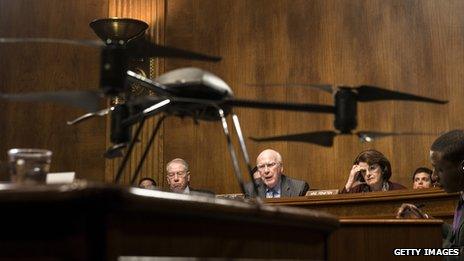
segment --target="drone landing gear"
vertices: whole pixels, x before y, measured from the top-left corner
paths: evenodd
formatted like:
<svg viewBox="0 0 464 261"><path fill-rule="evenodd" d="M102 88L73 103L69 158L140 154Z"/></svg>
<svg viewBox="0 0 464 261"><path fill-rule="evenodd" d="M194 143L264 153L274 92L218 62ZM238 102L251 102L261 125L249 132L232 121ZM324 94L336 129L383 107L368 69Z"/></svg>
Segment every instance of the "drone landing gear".
<svg viewBox="0 0 464 261"><path fill-rule="evenodd" d="M169 99L166 99L148 108L143 111L142 116L137 115L135 118L143 117L129 145L126 153L118 169L114 183L118 184L121 178L130 156L132 152L133 148L142 129L144 124L147 117L153 115L158 111L162 109L170 103ZM161 122L162 123L166 117L164 114L158 121L150 137L149 141L144 150L141 158L138 163L133 175L131 175L131 185L133 185L137 179L143 164L148 154L150 148L154 141L154 139L161 126ZM132 124L133 119L129 118L122 124Z"/></svg>
<svg viewBox="0 0 464 261"><path fill-rule="evenodd" d="M245 187L242 176L240 172L240 168L235 150L231 141L230 133L228 129L228 125L223 110L219 108L218 111L221 121L224 132L227 142L229 152L231 157L235 175L243 194L246 195ZM258 193L257 184L253 176L252 169L250 165L249 157L245 143L240 126L238 116L232 113L232 117L237 137L239 141L240 146L243 158L246 164L248 172L250 176L251 181L253 185L254 194L256 195L256 202L259 207L262 203L262 200Z"/></svg>

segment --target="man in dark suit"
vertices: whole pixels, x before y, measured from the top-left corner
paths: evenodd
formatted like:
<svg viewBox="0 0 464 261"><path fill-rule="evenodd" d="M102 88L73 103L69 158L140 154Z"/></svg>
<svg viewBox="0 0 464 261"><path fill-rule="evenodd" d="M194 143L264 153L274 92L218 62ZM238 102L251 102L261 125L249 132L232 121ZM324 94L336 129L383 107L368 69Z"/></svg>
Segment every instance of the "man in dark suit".
<svg viewBox="0 0 464 261"><path fill-rule="evenodd" d="M260 197L272 198L289 197L304 196L309 189L308 183L304 181L291 178L283 175L283 163L281 155L276 151L267 148L266 150L262 151L257 158L257 170L260 176L260 180L257 180L258 189L258 193ZM252 183L248 183L245 187L246 192L245 197L253 197L255 196Z"/></svg>
<svg viewBox="0 0 464 261"><path fill-rule="evenodd" d="M169 183L169 188L171 192L189 194L203 194L214 195L214 193L210 191L204 190L194 189L190 187L190 174L189 167L188 163L184 160L180 158L177 158L172 160L166 165L167 175L166 174L168 185Z"/></svg>
<svg viewBox="0 0 464 261"><path fill-rule="evenodd" d="M430 149L430 159L434 169L434 174L437 174L440 183L445 191L449 193L461 192L458 205L455 211L453 225L444 224L443 229L443 248L460 248L460 256L451 257L447 257L446 260L460 260L464 259L464 199L463 195L464 187L464 130L453 130L442 135L435 140ZM415 206L411 204L403 204L398 211L397 218L429 218L428 215L420 210Z"/></svg>

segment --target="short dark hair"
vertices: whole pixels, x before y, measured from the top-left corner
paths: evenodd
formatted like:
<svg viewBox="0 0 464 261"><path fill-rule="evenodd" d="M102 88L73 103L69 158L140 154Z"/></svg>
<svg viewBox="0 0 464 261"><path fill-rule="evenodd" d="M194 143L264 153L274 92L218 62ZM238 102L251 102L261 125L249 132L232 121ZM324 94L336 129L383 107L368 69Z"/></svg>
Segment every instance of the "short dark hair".
<svg viewBox="0 0 464 261"><path fill-rule="evenodd" d="M382 153L378 151L373 149L369 149L369 150L362 151L356 158L354 162L354 164L359 164L357 163L363 162L367 163L369 165L377 164L381 167L382 173L382 177L385 181L389 180L392 174L391 167L391 165L389 161Z"/></svg>
<svg viewBox="0 0 464 261"><path fill-rule="evenodd" d="M442 158L448 161L453 162L458 162L464 159L464 130L453 130L443 134L435 140L431 146L430 150L438 152L442 154Z"/></svg>
<svg viewBox="0 0 464 261"><path fill-rule="evenodd" d="M415 175L419 173L425 173L429 174L430 180L431 178L431 176L433 172L432 170L426 167L420 167L416 169L413 174L412 179L414 182Z"/></svg>
<svg viewBox="0 0 464 261"><path fill-rule="evenodd" d="M147 180L152 182L153 184L153 186L157 186L157 184L154 179L147 177L145 177L141 179L138 184L140 186L143 181Z"/></svg>

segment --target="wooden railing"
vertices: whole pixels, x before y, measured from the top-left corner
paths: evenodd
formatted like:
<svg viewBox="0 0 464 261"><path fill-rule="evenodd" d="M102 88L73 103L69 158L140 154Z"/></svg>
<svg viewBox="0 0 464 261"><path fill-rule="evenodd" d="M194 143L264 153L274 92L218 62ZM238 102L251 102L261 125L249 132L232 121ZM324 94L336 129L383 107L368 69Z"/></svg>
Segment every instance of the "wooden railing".
<svg viewBox="0 0 464 261"><path fill-rule="evenodd" d="M294 206L309 209L325 211L341 218L394 218L398 209L402 203L410 203L414 204L433 217L447 221L452 220L454 209L459 198L458 193L445 193L442 189L432 188L431 189L411 190L401 190L382 192L359 193L353 194L322 195L291 198L269 199L265 200L266 204L275 206L276 205Z"/></svg>

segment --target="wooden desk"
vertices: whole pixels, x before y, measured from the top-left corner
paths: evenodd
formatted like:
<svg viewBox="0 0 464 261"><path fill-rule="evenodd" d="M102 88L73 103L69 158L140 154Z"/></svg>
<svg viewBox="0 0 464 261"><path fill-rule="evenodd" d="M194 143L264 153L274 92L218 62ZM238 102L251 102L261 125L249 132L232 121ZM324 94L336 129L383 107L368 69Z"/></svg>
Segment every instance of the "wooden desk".
<svg viewBox="0 0 464 261"><path fill-rule="evenodd" d="M0 185L1 232L0 237L0 259L7 260L15 259L28 260L116 260L120 256L195 257L257 258L288 259L327 259L327 243L329 234L339 226L338 220L333 216L322 212L279 206L265 206L261 208L249 203L207 197L178 194L133 188L128 188L97 184L88 184L84 182L70 185L34 187L17 187L6 185Z"/></svg>
<svg viewBox="0 0 464 261"><path fill-rule="evenodd" d="M329 260L394 260L399 258L402 260L443 260L443 257L417 256L407 256L395 257L392 251L396 248L441 248L442 244L441 227L443 222L440 220L412 220L390 219L340 219L340 228L330 235L329 244Z"/></svg>
<svg viewBox="0 0 464 261"><path fill-rule="evenodd" d="M266 204L274 206L294 206L308 209L324 211L337 216L342 219L349 218L394 218L398 208L403 203L412 203L418 205L425 205L421 208L434 217L440 219L447 221L452 221L455 207L459 198L459 194L455 193L449 194L440 189L432 188L433 189L411 190L399 190L395 191L332 195L316 196L310 196L294 198L268 199L265 200Z"/></svg>

